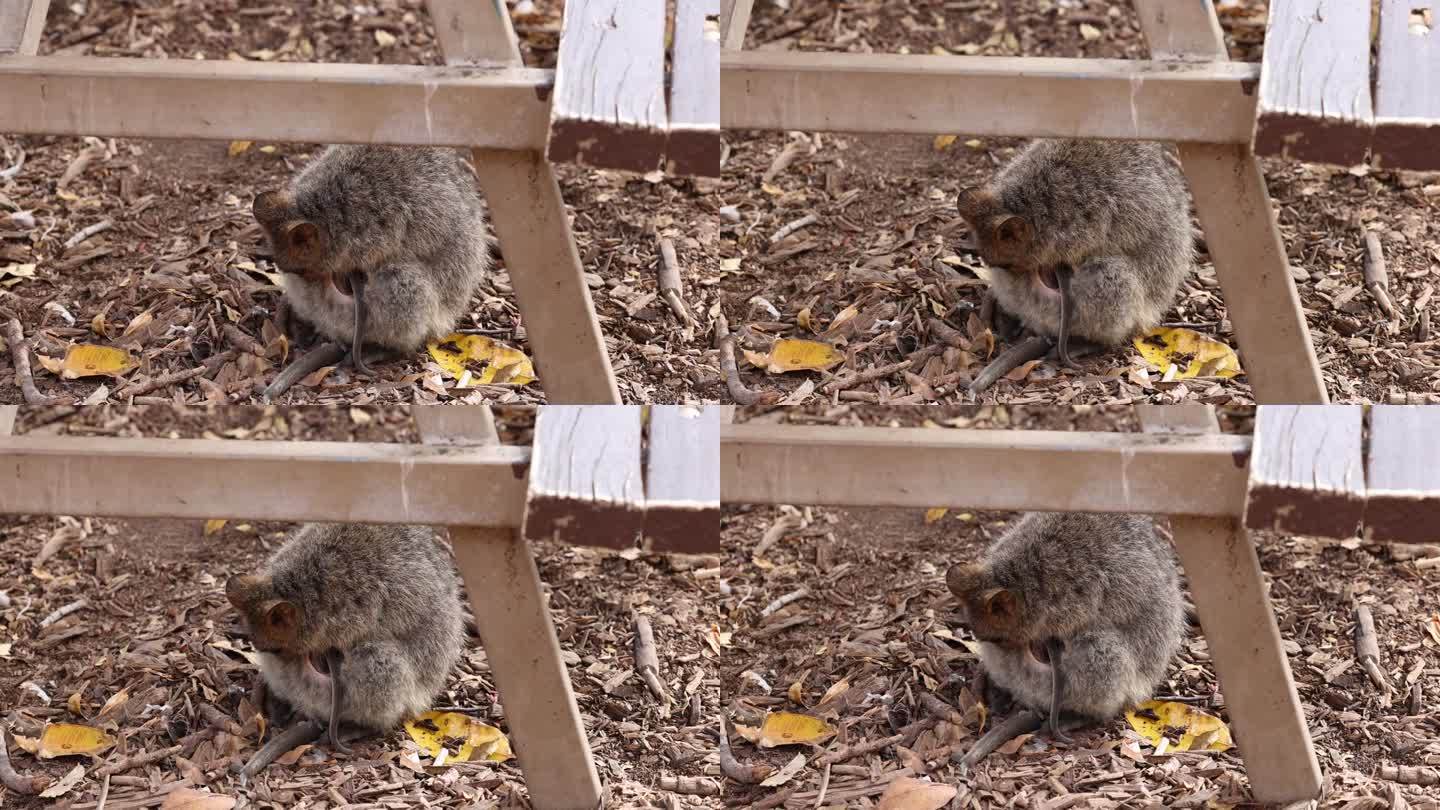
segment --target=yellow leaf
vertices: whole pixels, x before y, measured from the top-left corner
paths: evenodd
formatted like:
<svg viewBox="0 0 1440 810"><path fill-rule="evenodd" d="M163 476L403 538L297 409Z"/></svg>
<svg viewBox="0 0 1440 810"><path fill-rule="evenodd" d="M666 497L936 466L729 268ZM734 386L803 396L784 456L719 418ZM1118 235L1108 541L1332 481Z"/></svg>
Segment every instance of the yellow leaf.
<svg viewBox="0 0 1440 810"><path fill-rule="evenodd" d="M944 151L952 146L957 141L957 136L953 135L939 135L934 138L933 146L936 151Z"/></svg>
<svg viewBox="0 0 1440 810"><path fill-rule="evenodd" d="M42 733L37 754L41 759L50 759L61 756L88 755L96 754L113 746L116 742L113 738L96 728L76 724L56 723L47 725Z"/></svg>
<svg viewBox="0 0 1440 810"><path fill-rule="evenodd" d="M925 514L925 524L932 524L943 518L948 511L948 507L934 507L927 510Z"/></svg>
<svg viewBox="0 0 1440 810"><path fill-rule="evenodd" d="M1189 329L1161 327L1135 338L1133 344L1142 357L1163 374L1172 379L1182 379L1200 376L1229 378L1243 373L1236 353L1227 345ZM1170 374L1170 366L1175 366L1175 374Z"/></svg>
<svg viewBox="0 0 1440 810"><path fill-rule="evenodd" d="M168 793L164 801L160 806L160 810L229 810L235 806L236 800L230 797L189 788L177 788Z"/></svg>
<svg viewBox="0 0 1440 810"><path fill-rule="evenodd" d="M804 370L812 370L819 371L829 369L842 362L844 358L842 354L829 344L809 340L784 338L776 341L772 346L768 359L767 371L773 374Z"/></svg>
<svg viewBox="0 0 1440 810"><path fill-rule="evenodd" d="M446 761L469 761L473 759L500 762L513 758L508 738L498 729L469 716L454 712L429 711L404 724L406 731L422 750L432 757L440 756L443 749L447 752Z"/></svg>
<svg viewBox="0 0 1440 810"><path fill-rule="evenodd" d="M797 323L800 327L812 332L816 331L813 324L810 307L805 307L797 315Z"/></svg>
<svg viewBox="0 0 1440 810"><path fill-rule="evenodd" d="M948 804L957 795L957 787L908 777L901 777L892 781L880 797L877 810L938 810Z"/></svg>
<svg viewBox="0 0 1440 810"><path fill-rule="evenodd" d="M783 745L802 744L818 744L832 737L837 732L829 724L817 718L802 714L789 712L776 712L767 715L756 741L760 747L769 748Z"/></svg>
<svg viewBox="0 0 1440 810"><path fill-rule="evenodd" d="M220 531L227 523L229 519L210 519L205 522L203 532L203 536L210 536Z"/></svg>
<svg viewBox="0 0 1440 810"><path fill-rule="evenodd" d="M1228 727L1217 717L1183 703L1150 700L1125 713L1131 727L1152 745L1160 745L1163 738L1168 741L1168 750L1183 751L1201 750L1226 751L1233 745Z"/></svg>
<svg viewBox="0 0 1440 810"><path fill-rule="evenodd" d="M247 140L241 140L237 141L233 141L229 143L228 152L229 156L233 158L246 152L252 146L252 142Z"/></svg>
<svg viewBox="0 0 1440 810"><path fill-rule="evenodd" d="M803 693L802 685L800 681L793 682L787 691L787 696L791 701L797 705L804 706Z"/></svg>
<svg viewBox="0 0 1440 810"><path fill-rule="evenodd" d="M530 360L523 352L479 335L451 334L440 341L427 344L427 349L432 357L451 377L458 379L467 371L471 372L471 382L475 384L509 384L522 386L535 381L534 369Z"/></svg>
<svg viewBox="0 0 1440 810"><path fill-rule="evenodd" d="M88 376L108 376L117 377L134 368L135 364L129 353L122 349L86 344L71 345L60 367L60 376L64 379L75 379Z"/></svg>
<svg viewBox="0 0 1440 810"><path fill-rule="evenodd" d="M742 349L741 351L747 362L756 367L765 368L769 366L769 355L746 349Z"/></svg>

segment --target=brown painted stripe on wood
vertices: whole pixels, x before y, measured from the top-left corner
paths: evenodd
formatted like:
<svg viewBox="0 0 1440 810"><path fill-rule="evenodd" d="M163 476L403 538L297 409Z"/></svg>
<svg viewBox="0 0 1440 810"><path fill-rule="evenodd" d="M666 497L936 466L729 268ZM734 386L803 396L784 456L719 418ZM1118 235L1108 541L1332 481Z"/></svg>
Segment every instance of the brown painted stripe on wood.
<svg viewBox="0 0 1440 810"><path fill-rule="evenodd" d="M1247 528L1339 538L1355 537L1365 513L1366 489L1363 449L1363 407L1358 405L1261 405L1257 406L1244 523Z"/></svg>
<svg viewBox="0 0 1440 810"><path fill-rule="evenodd" d="M1379 542L1440 542L1440 406L1375 405L1371 407L1367 471L1368 497L1365 516L1365 534L1368 539Z"/></svg>
<svg viewBox="0 0 1440 810"><path fill-rule="evenodd" d="M1393 169L1440 170L1440 0L1381 0L1376 86L1376 125L1372 149L1376 164Z"/></svg>

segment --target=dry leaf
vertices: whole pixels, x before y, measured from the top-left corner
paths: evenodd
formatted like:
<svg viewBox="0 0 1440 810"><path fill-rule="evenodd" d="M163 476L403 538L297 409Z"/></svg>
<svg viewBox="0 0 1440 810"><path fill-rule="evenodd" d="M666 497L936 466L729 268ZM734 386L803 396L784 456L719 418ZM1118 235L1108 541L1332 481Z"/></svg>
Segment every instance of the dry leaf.
<svg viewBox="0 0 1440 810"><path fill-rule="evenodd" d="M229 519L210 519L205 522L203 530L203 535L208 537L220 531L227 523Z"/></svg>
<svg viewBox="0 0 1440 810"><path fill-rule="evenodd" d="M114 739L99 729L84 725L64 723L48 724L43 730L36 756L42 759L50 759L62 756L93 755L112 747L115 743Z"/></svg>
<svg viewBox="0 0 1440 810"><path fill-rule="evenodd" d="M105 719L118 712L127 704L129 697L128 690L124 689L111 696L101 708L94 718L96 722Z"/></svg>
<svg viewBox="0 0 1440 810"><path fill-rule="evenodd" d="M7 287L17 285L23 278L34 278L36 270L36 264L32 263L12 264L0 268L0 286Z"/></svg>
<svg viewBox="0 0 1440 810"><path fill-rule="evenodd" d="M1242 371L1237 355L1230 346L1189 329L1161 327L1135 338L1133 344L1142 357L1169 379L1182 379L1200 376L1228 378L1238 376Z"/></svg>
<svg viewBox="0 0 1440 810"><path fill-rule="evenodd" d="M939 135L934 138L933 146L936 151L944 151L952 146L957 141L957 136L953 135Z"/></svg>
<svg viewBox="0 0 1440 810"><path fill-rule="evenodd" d="M789 781L804 768L807 760L803 754L798 754L782 768L760 782L760 787L776 787L784 784Z"/></svg>
<svg viewBox="0 0 1440 810"><path fill-rule="evenodd" d="M178 788L169 792L164 801L160 806L160 810L230 810L236 804L236 800L227 796L197 790L190 788Z"/></svg>
<svg viewBox="0 0 1440 810"><path fill-rule="evenodd" d="M240 140L238 141L230 141L228 149L228 153L231 158L236 157L247 151L252 145L252 141Z"/></svg>
<svg viewBox="0 0 1440 810"><path fill-rule="evenodd" d="M932 524L941 519L948 513L948 507L935 507L926 510L924 519L926 524Z"/></svg>
<svg viewBox="0 0 1440 810"><path fill-rule="evenodd" d="M791 701L797 705L804 706L803 693L803 688L800 681L793 682L787 691L787 696Z"/></svg>
<svg viewBox="0 0 1440 810"><path fill-rule="evenodd" d="M1228 727L1217 717L1183 703L1150 700L1127 712L1126 717L1131 727L1145 739L1158 748L1165 741L1168 750L1184 751L1199 750L1225 751L1233 746Z"/></svg>
<svg viewBox="0 0 1440 810"><path fill-rule="evenodd" d="M513 758L508 738L497 728L485 724L470 716L454 712L429 711L405 723L406 731L422 750L432 757L440 757L444 751L447 761L461 761L482 760L500 762Z"/></svg>
<svg viewBox="0 0 1440 810"><path fill-rule="evenodd" d="M52 784L39 794L39 798L57 798L67 793L79 783L85 774L85 766L77 763L64 777Z"/></svg>
<svg viewBox="0 0 1440 810"><path fill-rule="evenodd" d="M507 384L524 386L536 380L532 362L523 352L480 335L451 334L440 341L427 344L428 354L453 378L459 380L469 372L468 384L458 387L472 387L477 384Z"/></svg>
<svg viewBox="0 0 1440 810"><path fill-rule="evenodd" d="M877 810L938 810L946 805L957 793L957 787L908 777L901 777L892 781L880 797Z"/></svg>
<svg viewBox="0 0 1440 810"><path fill-rule="evenodd" d="M799 339L783 338L774 343L768 356L758 355L752 358L750 352L746 352L747 359L759 366L763 366L769 373L774 374L796 371L824 371L844 361L844 355L828 344L817 341Z"/></svg>
<svg viewBox="0 0 1440 810"><path fill-rule="evenodd" d="M128 336L140 329L150 324L153 320L153 314L148 309L136 316L130 321L122 332L122 336Z"/></svg>
<svg viewBox="0 0 1440 810"><path fill-rule="evenodd" d="M59 375L64 379L76 379L88 376L110 376L117 377L135 368L135 363L128 352L122 349L86 344L71 345L59 367Z"/></svg>
<svg viewBox="0 0 1440 810"><path fill-rule="evenodd" d="M796 317L797 324L802 328L813 333L817 331L814 326L812 320L811 311L809 307L805 307L799 312Z"/></svg>
<svg viewBox="0 0 1440 810"><path fill-rule="evenodd" d="M777 712L767 715L764 722L755 739L751 741L763 748L797 744L818 744L834 736L836 730L823 720L803 714L788 712Z"/></svg>

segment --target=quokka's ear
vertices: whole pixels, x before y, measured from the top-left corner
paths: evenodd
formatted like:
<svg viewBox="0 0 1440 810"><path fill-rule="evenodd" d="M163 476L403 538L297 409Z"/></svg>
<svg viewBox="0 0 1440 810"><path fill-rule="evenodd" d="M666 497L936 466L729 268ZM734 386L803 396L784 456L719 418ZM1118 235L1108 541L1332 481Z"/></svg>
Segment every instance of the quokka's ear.
<svg viewBox="0 0 1440 810"><path fill-rule="evenodd" d="M265 627L268 635L277 640L284 640L293 639L299 631L299 610L295 604L287 600L275 600L265 605L263 611Z"/></svg>
<svg viewBox="0 0 1440 810"><path fill-rule="evenodd" d="M279 190L272 190L258 195L255 199L252 206L252 213L259 222L266 225L272 225L283 221L289 217L292 206L292 201L286 192Z"/></svg>
<svg viewBox="0 0 1440 810"><path fill-rule="evenodd" d="M285 224L283 235L283 249L294 264L307 267L313 267L320 263L326 251L324 234L314 222L300 220Z"/></svg>
<svg viewBox="0 0 1440 810"><path fill-rule="evenodd" d="M986 592L982 598L985 613L996 623L1003 626L1012 626L1018 622L1021 607L1018 596L1013 591L1003 588L997 588Z"/></svg>
<svg viewBox="0 0 1440 810"><path fill-rule="evenodd" d="M1008 215L996 221L992 227L992 236L996 241L1022 245L1029 242L1033 234L1032 226L1027 219L1018 215Z"/></svg>

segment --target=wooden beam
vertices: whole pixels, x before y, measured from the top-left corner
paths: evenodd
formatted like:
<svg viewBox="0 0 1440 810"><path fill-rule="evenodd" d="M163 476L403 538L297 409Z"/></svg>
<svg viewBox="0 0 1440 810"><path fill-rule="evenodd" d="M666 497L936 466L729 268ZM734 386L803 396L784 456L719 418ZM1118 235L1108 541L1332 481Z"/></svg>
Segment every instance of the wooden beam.
<svg viewBox="0 0 1440 810"><path fill-rule="evenodd" d="M668 137L665 154L666 172L672 174L718 177L721 147L719 74L720 44L718 0L677 0L672 49L671 87Z"/></svg>
<svg viewBox="0 0 1440 810"><path fill-rule="evenodd" d="M1322 791L1321 773L1266 588L1256 549L1244 528L1234 518L1176 517L1170 518L1174 547L1185 571L1223 694L1234 736L1248 774L1254 799L1278 804L1317 798ZM1177 422L1170 419L1167 407L1148 406L1136 409L1145 431L1173 430ZM1211 412L1209 431L1219 430ZM1178 415L1179 419L1194 425L1189 415Z"/></svg>
<svg viewBox="0 0 1440 810"><path fill-rule="evenodd" d="M721 52L721 120L723 129L815 130L898 133L1167 140L1249 144L1252 131L1259 66L1240 63L1161 63L1134 60L751 51L726 51Z"/></svg>
<svg viewBox="0 0 1440 810"><path fill-rule="evenodd" d="M645 547L653 551L689 553L715 553L720 551L719 522L720 518L719 433L721 415L719 406L650 405L649 410L647 460L645 480Z"/></svg>
<svg viewBox="0 0 1440 810"><path fill-rule="evenodd" d="M537 373L548 403L620 403L620 396L599 322L596 315L554 169L537 153L476 149L473 158L526 331Z"/></svg>
<svg viewBox="0 0 1440 810"><path fill-rule="evenodd" d="M752 10L753 0L722 0L722 48L729 50L743 50L745 36Z"/></svg>
<svg viewBox="0 0 1440 810"><path fill-rule="evenodd" d="M295 142L478 146L500 149L542 149L546 139L551 72L521 68L439 67L317 63L278 63L53 56L35 57L0 57L0 131L30 134L83 135L148 138L243 139Z"/></svg>
<svg viewBox="0 0 1440 810"><path fill-rule="evenodd" d="M518 527L522 518L529 449L498 446L474 451L367 443L17 436L0 438L0 513L212 519L218 507L228 510L227 517L270 520L501 526Z"/></svg>
<svg viewBox="0 0 1440 810"><path fill-rule="evenodd" d="M1281 237L1260 166L1248 147L1250 124L1239 144L1182 143L1177 147L1207 241L1255 400L1260 403L1325 404L1328 398ZM1213 58L1226 52L1217 22L1203 18L1215 16L1212 5L1196 2L1180 4L1155 0L1135 0L1147 42L1195 48L1195 58ZM1156 55L1179 58L1187 54L1163 50ZM1195 111L1208 115L1207 102L1199 101ZM1178 61L1164 64L1181 65L1189 63Z"/></svg>
<svg viewBox="0 0 1440 810"><path fill-rule="evenodd" d="M658 168L665 149L667 121L665 90L665 34L666 12L664 0L567 0L564 8L546 157L553 162L568 161L594 167L648 172Z"/></svg>
<svg viewBox="0 0 1440 810"><path fill-rule="evenodd" d="M456 527L450 530L452 545L510 731L510 736L533 806L561 810L593 810L601 805L602 790L534 558L530 546L511 529ZM443 406L444 414L417 410L414 414L423 442L438 445L500 446L489 407Z"/></svg>
<svg viewBox="0 0 1440 810"><path fill-rule="evenodd" d="M645 497L642 465L642 430L640 406L550 406L543 407L537 416L532 447L532 458L522 535L528 539L617 548L634 548L645 523Z"/></svg>
<svg viewBox="0 0 1440 810"><path fill-rule="evenodd" d="M1270 0L1253 149L1260 155L1282 155L1293 159L1353 165L1364 161L1369 150L1374 123L1370 84L1370 4L1362 2L1331 2L1327 0Z"/></svg>
<svg viewBox="0 0 1440 810"><path fill-rule="evenodd" d="M1286 532L1337 538L1355 538L1365 513L1366 489L1363 450L1364 411L1361 405L1259 405L1255 419L1244 525L1249 529Z"/></svg>
<svg viewBox="0 0 1440 810"><path fill-rule="evenodd" d="M428 5L442 57L448 65L485 63L518 66L522 64L517 38L509 19L509 13L504 0L428 0Z"/></svg>
<svg viewBox="0 0 1440 810"><path fill-rule="evenodd" d="M1371 405L1367 467L1368 500L1365 515L1365 537L1376 542L1440 542L1440 407L1429 406Z"/></svg>
<svg viewBox="0 0 1440 810"><path fill-rule="evenodd" d="M1376 85L1376 126L1372 148L1374 163L1388 169L1440 170L1440 60L1440 0L1381 0Z"/></svg>
<svg viewBox="0 0 1440 810"><path fill-rule="evenodd" d="M1016 430L946 430L902 428L736 424L721 426L721 489L723 502L851 506L960 507L977 509L1164 513L1238 517L1243 509L1249 437L1222 435L1176 438L1127 434Z"/></svg>
<svg viewBox="0 0 1440 810"><path fill-rule="evenodd" d="M17 54L23 56L34 56L38 51L48 11L50 0L0 0L0 55Z"/></svg>

